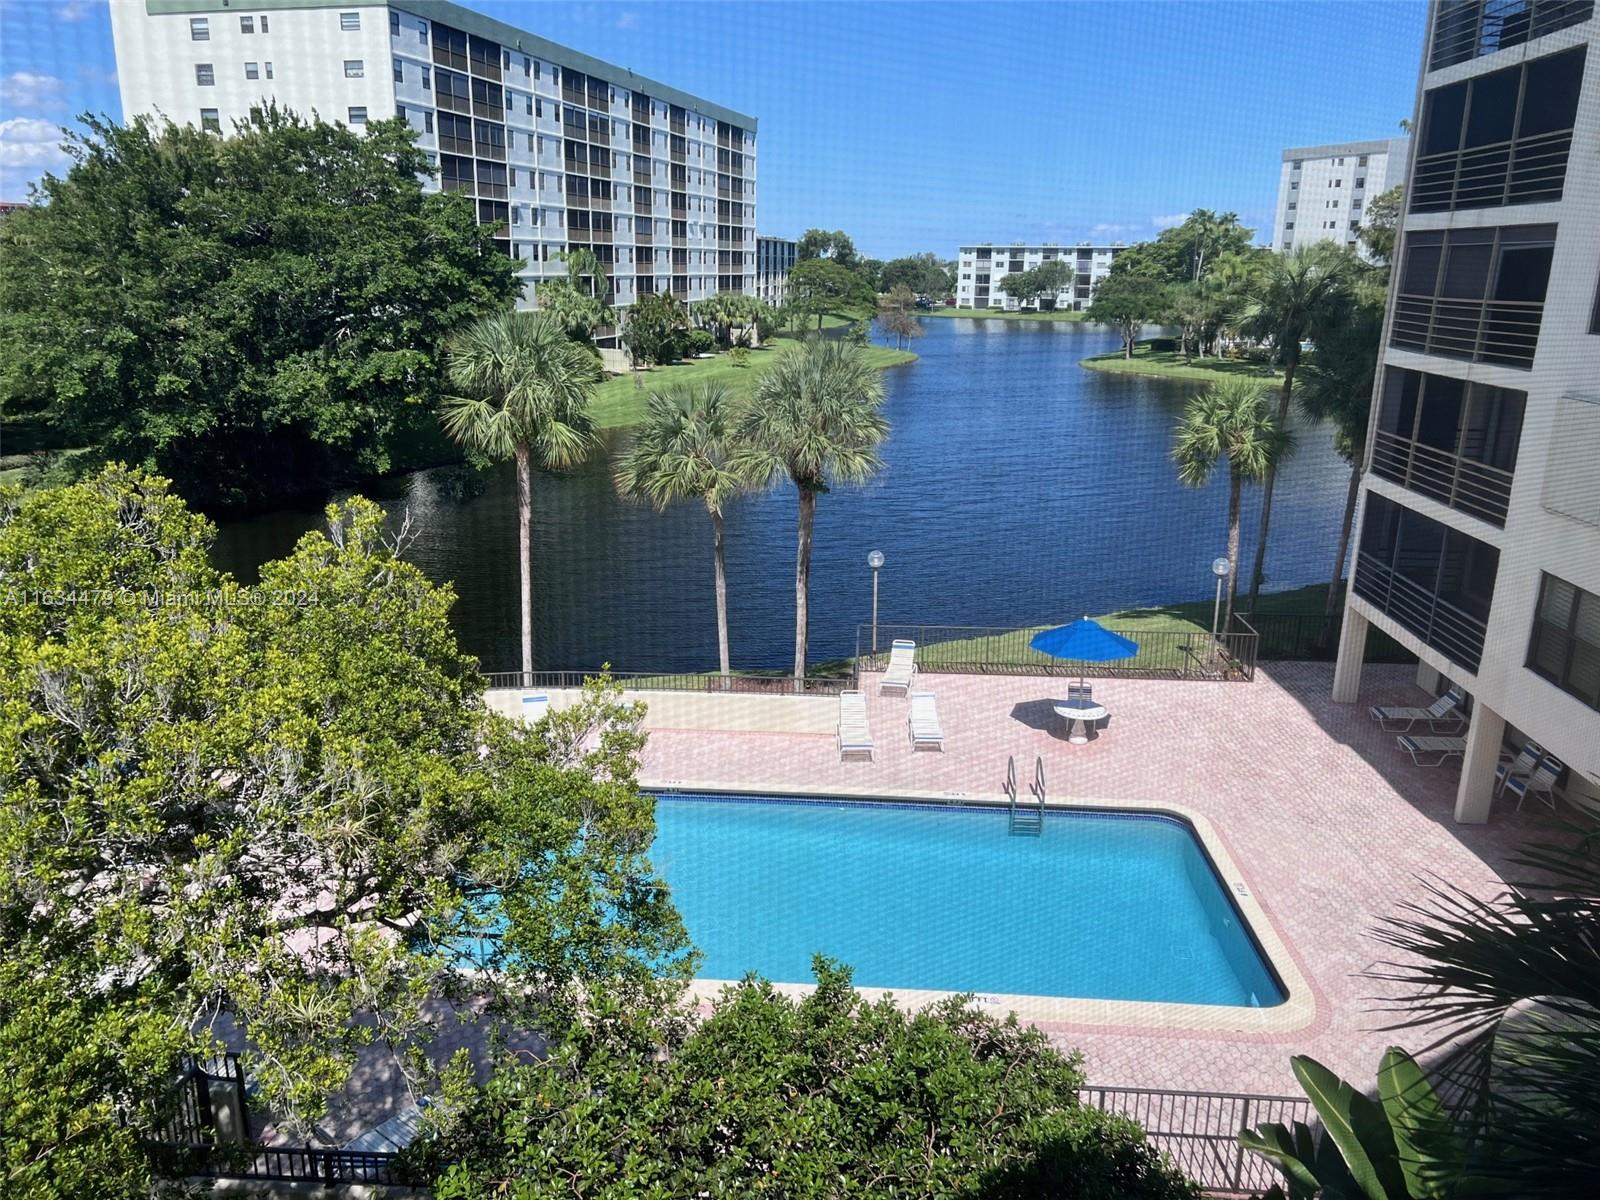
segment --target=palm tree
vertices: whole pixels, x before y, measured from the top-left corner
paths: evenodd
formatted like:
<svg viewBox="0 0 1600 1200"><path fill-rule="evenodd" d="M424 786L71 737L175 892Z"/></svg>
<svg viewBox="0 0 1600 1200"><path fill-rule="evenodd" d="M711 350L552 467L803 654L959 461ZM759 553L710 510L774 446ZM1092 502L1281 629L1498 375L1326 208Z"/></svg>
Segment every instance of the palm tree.
<svg viewBox="0 0 1600 1200"><path fill-rule="evenodd" d="M1242 486L1247 482L1261 481L1290 448L1288 436L1271 413L1266 390L1259 382L1241 378L1227 378L1212 384L1189 401L1176 431L1172 454L1181 482L1192 487L1205 486L1221 458L1228 459L1229 487L1227 554L1229 565L1226 610L1221 630L1229 629L1237 587Z"/></svg>
<svg viewBox="0 0 1600 1200"><path fill-rule="evenodd" d="M861 482L883 465L876 449L888 433L888 424L881 411L884 393L880 373L868 365L858 345L811 336L800 349L785 353L760 376L753 402L744 409L738 424L739 449L735 455L735 467L749 480L775 483L786 476L799 494L795 586L796 610L794 675L804 677L808 642L808 590L816 500L834 482Z"/></svg>
<svg viewBox="0 0 1600 1200"><path fill-rule="evenodd" d="M533 665L530 539L532 462L544 468L560 468L581 460L595 443L594 426L586 407L603 374L595 354L569 339L564 328L546 316L530 312L505 312L478 320L448 340L447 379L457 393L445 396L440 416L446 433L457 443L495 459L515 458L517 471L521 620L521 671L531 675Z"/></svg>
<svg viewBox="0 0 1600 1200"><path fill-rule="evenodd" d="M1327 243L1316 243L1270 257L1242 315L1242 325L1255 336L1272 341L1284 373L1276 419L1280 428L1286 426L1302 341L1322 331L1347 300L1358 262L1353 254ZM1250 605L1254 609L1263 577L1276 471L1269 465L1265 476L1261 519L1250 591Z"/></svg>
<svg viewBox="0 0 1600 1200"><path fill-rule="evenodd" d="M744 478L732 467L733 404L726 386L710 382L697 389L684 388L652 393L647 400L647 414L633 445L618 466L615 476L618 491L626 497L649 501L660 511L679 500L698 498L704 502L713 526L714 571L720 671L725 677L730 671L723 506L744 487Z"/></svg>
<svg viewBox="0 0 1600 1200"><path fill-rule="evenodd" d="M1298 400L1302 412L1313 421L1332 420L1337 450L1351 468L1349 482L1332 575L1324 612L1330 619L1337 610L1362 471L1374 383L1380 357L1385 298L1380 282L1373 280L1364 284L1342 320L1326 329L1319 338L1315 357L1304 367L1303 384Z"/></svg>

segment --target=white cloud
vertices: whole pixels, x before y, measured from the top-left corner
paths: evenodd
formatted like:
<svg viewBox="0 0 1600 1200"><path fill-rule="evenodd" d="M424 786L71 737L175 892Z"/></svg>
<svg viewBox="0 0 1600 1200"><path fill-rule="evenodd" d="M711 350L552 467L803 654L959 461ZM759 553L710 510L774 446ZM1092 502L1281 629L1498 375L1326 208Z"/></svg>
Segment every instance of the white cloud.
<svg viewBox="0 0 1600 1200"><path fill-rule="evenodd" d="M53 122L37 118L23 117L0 121L0 199L19 200L26 197L28 185L46 172L63 173L71 162L71 158L59 148L64 136L62 129Z"/></svg>
<svg viewBox="0 0 1600 1200"><path fill-rule="evenodd" d="M637 26L638 20L637 12L627 11L618 16L613 24L615 28L621 30L633 29Z"/></svg>
<svg viewBox="0 0 1600 1200"><path fill-rule="evenodd" d="M18 71L0 78L0 105L8 109L56 109L64 106L66 89L63 80L51 75L26 71Z"/></svg>
<svg viewBox="0 0 1600 1200"><path fill-rule="evenodd" d="M1182 224L1188 217L1188 212L1168 215L1159 215L1151 217L1151 224L1159 230L1175 227Z"/></svg>
<svg viewBox="0 0 1600 1200"><path fill-rule="evenodd" d="M1140 224L1129 223L1101 223L1092 227L1090 235L1095 236L1111 235L1138 231L1143 228Z"/></svg>

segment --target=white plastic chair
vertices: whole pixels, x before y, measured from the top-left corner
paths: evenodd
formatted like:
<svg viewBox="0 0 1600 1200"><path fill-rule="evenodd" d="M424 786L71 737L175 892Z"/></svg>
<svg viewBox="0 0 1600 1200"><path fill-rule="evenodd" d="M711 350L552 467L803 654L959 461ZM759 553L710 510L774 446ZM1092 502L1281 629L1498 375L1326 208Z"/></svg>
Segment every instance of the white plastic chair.
<svg viewBox="0 0 1600 1200"><path fill-rule="evenodd" d="M865 755L870 761L873 757L874 745L868 724L864 694L857 690L840 692L840 702L837 740L841 761L853 755Z"/></svg>
<svg viewBox="0 0 1600 1200"><path fill-rule="evenodd" d="M915 659L915 642L903 639L897 639L892 642L889 662L880 683L880 693L894 691L908 693L916 674Z"/></svg>
<svg viewBox="0 0 1600 1200"><path fill-rule="evenodd" d="M1517 810L1521 810L1524 801L1531 795L1537 796L1554 810L1556 806L1555 787L1557 780L1564 769L1564 763L1551 756L1544 756L1530 776L1508 778L1504 786L1505 791L1518 797Z"/></svg>
<svg viewBox="0 0 1600 1200"><path fill-rule="evenodd" d="M936 749L942 752L944 737L937 713L934 693L923 692L910 694L910 710L908 718L908 728L913 749Z"/></svg>

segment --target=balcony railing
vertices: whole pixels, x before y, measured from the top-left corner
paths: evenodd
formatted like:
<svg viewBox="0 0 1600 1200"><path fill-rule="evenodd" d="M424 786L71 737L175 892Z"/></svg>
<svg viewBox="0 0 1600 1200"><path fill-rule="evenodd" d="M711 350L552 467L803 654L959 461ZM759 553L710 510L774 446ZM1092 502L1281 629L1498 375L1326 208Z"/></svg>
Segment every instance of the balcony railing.
<svg viewBox="0 0 1600 1200"><path fill-rule="evenodd" d="M1427 156L1419 156L1412 179L1410 209L1415 213L1557 201L1562 198L1565 174L1572 142L1571 130Z"/></svg>
<svg viewBox="0 0 1600 1200"><path fill-rule="evenodd" d="M1397 296L1391 338L1393 346L1479 362L1492 362L1526 369L1532 366L1544 308L1543 301L1475 300L1401 294Z"/></svg>
<svg viewBox="0 0 1600 1200"><path fill-rule="evenodd" d="M1450 507L1504 528L1513 476L1510 472L1380 430L1373 441L1372 469L1375 474L1444 503Z"/></svg>
<svg viewBox="0 0 1600 1200"><path fill-rule="evenodd" d="M1425 643L1472 672L1476 672L1480 663L1486 627L1484 621L1450 603L1366 552L1357 554L1353 587L1356 594L1371 603Z"/></svg>
<svg viewBox="0 0 1600 1200"><path fill-rule="evenodd" d="M1436 70L1510 47L1587 20L1593 14L1593 0L1443 0L1437 11L1434 40L1429 61L1429 70Z"/></svg>

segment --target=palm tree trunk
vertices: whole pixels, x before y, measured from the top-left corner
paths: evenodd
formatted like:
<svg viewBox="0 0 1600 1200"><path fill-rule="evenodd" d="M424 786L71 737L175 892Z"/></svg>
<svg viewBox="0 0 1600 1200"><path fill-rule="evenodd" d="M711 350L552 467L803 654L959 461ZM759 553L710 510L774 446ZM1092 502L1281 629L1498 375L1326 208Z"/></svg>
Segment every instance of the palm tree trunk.
<svg viewBox="0 0 1600 1200"><path fill-rule="evenodd" d="M724 520L720 510L712 509L710 513L714 532L715 593L718 629L718 641L720 673L725 676L730 674L730 660L727 609L727 592L725 570L725 539Z"/></svg>
<svg viewBox="0 0 1600 1200"><path fill-rule="evenodd" d="M1276 474L1276 462L1268 464L1263 481L1262 511L1251 581L1249 601L1251 613L1255 609L1263 576ZM1285 428L1289 410L1296 363L1289 359L1284 366L1284 379L1280 395L1277 417L1279 430Z"/></svg>
<svg viewBox="0 0 1600 1200"><path fill-rule="evenodd" d="M795 592L796 613L794 674L797 680L805 676L808 641L808 593L816 494L813 490L802 485L799 490Z"/></svg>
<svg viewBox="0 0 1600 1200"><path fill-rule="evenodd" d="M1227 556L1229 563L1229 575L1226 589L1225 612L1220 631L1225 634L1230 629L1237 589L1239 552L1240 548L1240 517L1242 486L1242 479L1237 473L1230 470L1230 484L1228 518Z"/></svg>
<svg viewBox="0 0 1600 1200"><path fill-rule="evenodd" d="M1352 460L1350 478L1337 547L1336 557L1325 608L1325 615L1331 619L1337 610L1340 584L1342 579L1359 491L1361 454Z"/></svg>
<svg viewBox="0 0 1600 1200"><path fill-rule="evenodd" d="M518 539L520 578L521 658L521 672L530 677L533 670L533 629L531 603L531 477L528 445L519 443L515 449L518 509ZM531 679L523 681L531 686Z"/></svg>

